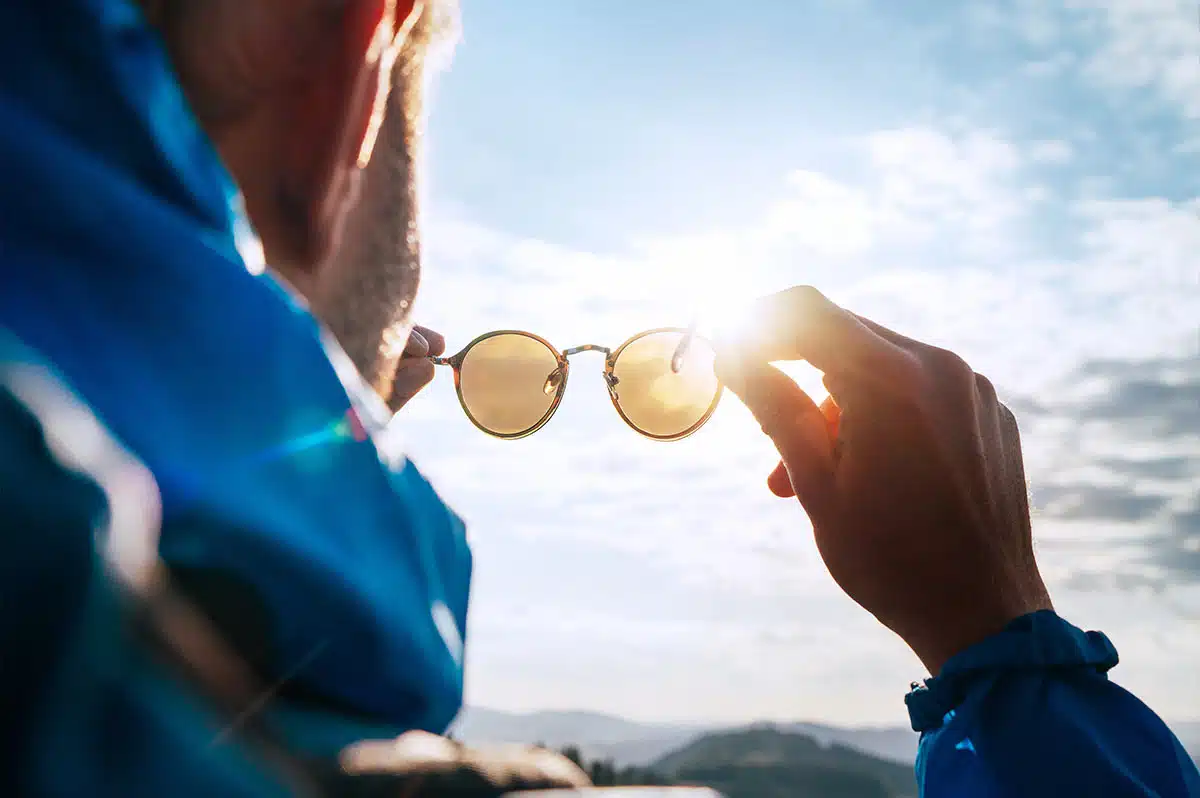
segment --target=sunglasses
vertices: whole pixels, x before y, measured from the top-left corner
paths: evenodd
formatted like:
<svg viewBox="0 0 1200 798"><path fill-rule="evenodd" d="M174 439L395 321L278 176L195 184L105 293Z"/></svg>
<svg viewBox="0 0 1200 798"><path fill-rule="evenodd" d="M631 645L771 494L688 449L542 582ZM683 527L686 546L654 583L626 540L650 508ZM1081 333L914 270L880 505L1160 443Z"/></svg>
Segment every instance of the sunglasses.
<svg viewBox="0 0 1200 798"><path fill-rule="evenodd" d="M615 349L594 345L579 346L559 351L543 338L524 331L509 330L495 331L479 336L458 353L448 357L430 357L432 363L453 367L458 400L470 421L483 432L502 439L519 439L537 432L551 419L561 402L569 374L569 357L586 351L605 354L604 377L613 406L622 419L637 432L654 440L675 441L693 434L709 420L718 404L723 389L714 372L715 353L710 343L695 334L694 328L661 328L638 333Z"/></svg>

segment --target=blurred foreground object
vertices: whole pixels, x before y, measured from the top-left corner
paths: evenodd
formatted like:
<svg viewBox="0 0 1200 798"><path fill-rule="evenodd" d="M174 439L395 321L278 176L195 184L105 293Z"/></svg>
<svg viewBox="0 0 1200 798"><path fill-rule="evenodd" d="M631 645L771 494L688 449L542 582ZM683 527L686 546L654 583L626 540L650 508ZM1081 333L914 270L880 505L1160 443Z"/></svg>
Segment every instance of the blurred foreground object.
<svg viewBox="0 0 1200 798"><path fill-rule="evenodd" d="M5 651L4 680L0 689L0 729L10 744L1 755L0 794L51 796L338 796L493 798L514 790L588 786L587 776L567 759L548 751L517 747L478 752L438 736L419 732L350 746L341 758L302 755L278 739L262 715L273 695L199 610L173 589L169 575L155 555L160 519L159 491L151 474L110 435L85 404L16 341L0 337L0 542L0 650Z"/></svg>
<svg viewBox="0 0 1200 798"><path fill-rule="evenodd" d="M725 798L720 794L705 787L610 787L606 788L587 788L575 790L551 790L547 791L510 793L505 798Z"/></svg>
<svg viewBox="0 0 1200 798"><path fill-rule="evenodd" d="M401 788L399 794L407 796L498 796L511 791L590 787L590 782L586 774L567 758L547 750L523 746L507 746L488 749L471 749L446 738L422 732L411 732L391 741L366 741L347 747L340 759L341 771L347 775L343 782L352 788L354 795L385 795L393 787Z"/></svg>

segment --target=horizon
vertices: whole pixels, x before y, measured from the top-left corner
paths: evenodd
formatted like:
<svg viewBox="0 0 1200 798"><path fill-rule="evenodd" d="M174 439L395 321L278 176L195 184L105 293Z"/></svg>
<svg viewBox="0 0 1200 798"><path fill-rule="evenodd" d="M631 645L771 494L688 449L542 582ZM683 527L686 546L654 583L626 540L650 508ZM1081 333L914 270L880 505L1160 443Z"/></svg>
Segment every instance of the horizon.
<svg viewBox="0 0 1200 798"><path fill-rule="evenodd" d="M431 94L423 209L425 269L415 320L445 333L451 352L490 328L530 329L561 347L585 343L616 345L637 331L722 313L759 294L809 282L843 305L906 334L955 350L994 381L1021 423L1040 560L1058 610L1073 624L1108 632L1122 657L1112 677L1177 722L1200 720L1200 689L1191 666L1200 656L1200 284L1194 258L1200 247L1200 35L1188 0L991 0L953 8L931 0L901 5L879 0L762 0L737 7L706 0L682 6L535 2L501 5L462 0L464 40ZM412 457L467 520L476 561L467 654L467 702L520 709L575 707L615 714L726 723L799 716L834 725L905 726L904 694L926 671L903 643L838 591L819 560L805 515L764 487L775 453L743 407L727 396L706 428L679 444L643 441L611 411L595 360L583 355L556 417L538 434L517 443L489 439L470 426L444 373L401 414Z"/></svg>
<svg viewBox="0 0 1200 798"><path fill-rule="evenodd" d="M539 709L512 711L493 707L465 704L454 724L461 722L465 712L480 712L520 719L530 719L547 716L580 716L597 720L616 721L638 727L663 728L701 732L758 727L774 727L794 725L824 727L846 731L909 731L915 740L919 733L912 731L908 723L894 724L839 724L803 718L773 719L751 719L730 724L718 721L675 721L624 716L602 711L574 709ZM1200 726L1200 719L1173 718L1169 715L1163 715L1163 720L1169 725Z"/></svg>

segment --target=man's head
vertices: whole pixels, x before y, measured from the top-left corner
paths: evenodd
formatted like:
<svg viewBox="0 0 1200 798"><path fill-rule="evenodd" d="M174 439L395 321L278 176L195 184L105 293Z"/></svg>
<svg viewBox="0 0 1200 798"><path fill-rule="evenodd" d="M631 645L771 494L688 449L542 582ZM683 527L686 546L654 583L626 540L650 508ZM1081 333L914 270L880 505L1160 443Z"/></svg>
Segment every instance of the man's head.
<svg viewBox="0 0 1200 798"><path fill-rule="evenodd" d="M363 166L369 158L396 74L401 95L418 103L424 51L438 24L440 0L141 0L148 16L163 34L170 56L199 121L213 140L242 191L249 216L262 240L268 263L287 274L302 290L333 250L344 219L351 206ZM402 108L407 121L415 116L415 108Z"/></svg>

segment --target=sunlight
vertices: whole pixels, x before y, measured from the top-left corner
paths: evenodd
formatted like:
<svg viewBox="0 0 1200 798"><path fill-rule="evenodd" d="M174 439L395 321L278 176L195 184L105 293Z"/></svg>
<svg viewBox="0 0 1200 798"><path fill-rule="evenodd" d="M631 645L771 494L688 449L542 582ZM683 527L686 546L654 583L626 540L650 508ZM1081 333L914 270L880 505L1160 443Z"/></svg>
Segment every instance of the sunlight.
<svg viewBox="0 0 1200 798"><path fill-rule="evenodd" d="M725 346L734 347L747 344L764 334L758 317L755 313L753 301L741 302L725 302L717 313L697 314L694 323L700 335L709 339L718 347ZM791 361L774 361L770 364L779 369L794 381L819 405L829 394L823 383L823 373L804 360Z"/></svg>
<svg viewBox="0 0 1200 798"><path fill-rule="evenodd" d="M822 381L824 373L814 367L806 361L776 361L771 364L787 375L816 403L820 404L829 394Z"/></svg>

